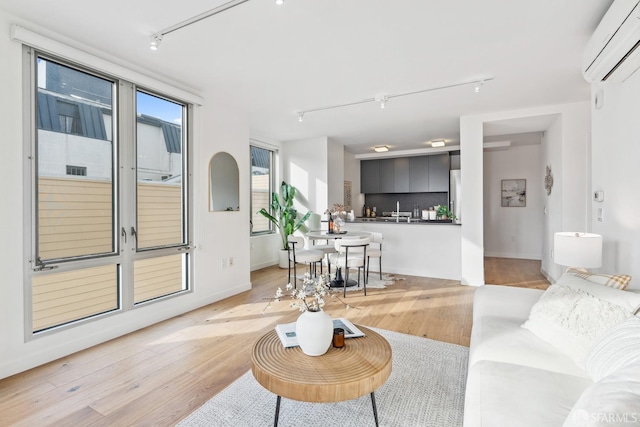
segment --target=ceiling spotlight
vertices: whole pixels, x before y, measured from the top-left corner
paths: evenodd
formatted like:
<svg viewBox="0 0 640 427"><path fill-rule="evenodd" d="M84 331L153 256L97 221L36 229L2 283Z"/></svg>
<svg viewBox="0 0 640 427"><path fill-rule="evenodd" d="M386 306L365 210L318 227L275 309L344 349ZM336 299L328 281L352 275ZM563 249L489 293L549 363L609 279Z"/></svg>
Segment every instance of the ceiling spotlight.
<svg viewBox="0 0 640 427"><path fill-rule="evenodd" d="M385 145L381 146L378 146L374 147L374 151L379 152L385 152L389 151L389 148Z"/></svg>
<svg viewBox="0 0 640 427"><path fill-rule="evenodd" d="M431 146L434 148L440 147L444 147L445 145L445 141L443 140L433 140L435 141L431 141Z"/></svg>
<svg viewBox="0 0 640 427"><path fill-rule="evenodd" d="M378 95L374 97L374 99L375 101L380 103L380 108L383 109L384 109L388 100L389 99L387 95Z"/></svg>
<svg viewBox="0 0 640 427"><path fill-rule="evenodd" d="M479 93L482 86L484 82L485 81L478 81L480 82L476 82L474 90L475 93Z"/></svg>
<svg viewBox="0 0 640 427"><path fill-rule="evenodd" d="M279 5L283 5L284 1L285 0L275 0L275 4L281 6Z"/></svg>
<svg viewBox="0 0 640 427"><path fill-rule="evenodd" d="M301 122L303 121L304 116L304 112L299 112L298 115L298 121Z"/></svg>
<svg viewBox="0 0 640 427"><path fill-rule="evenodd" d="M157 50L162 40L162 36L161 35L151 36L150 47L150 49L154 51Z"/></svg>

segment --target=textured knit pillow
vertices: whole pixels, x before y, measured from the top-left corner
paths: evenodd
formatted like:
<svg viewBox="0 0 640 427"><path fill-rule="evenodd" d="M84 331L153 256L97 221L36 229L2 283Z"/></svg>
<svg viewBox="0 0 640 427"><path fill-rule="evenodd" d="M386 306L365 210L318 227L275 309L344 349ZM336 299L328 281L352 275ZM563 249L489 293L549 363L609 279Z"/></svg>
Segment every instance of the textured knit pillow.
<svg viewBox="0 0 640 427"><path fill-rule="evenodd" d="M542 295L531 310L529 318L522 326L553 346L574 360L579 366L584 367L585 360L589 351L599 337L609 328L624 321L631 316L630 310L608 301L597 297L581 289L558 285L551 285Z"/></svg>
<svg viewBox="0 0 640 427"><path fill-rule="evenodd" d="M596 343L588 354L586 362L586 369L587 373L592 380L596 382L618 370L623 368L633 363L640 363L640 317L632 317L606 331L603 335Z"/></svg>
<svg viewBox="0 0 640 427"><path fill-rule="evenodd" d="M599 274L592 273L582 270L573 268L569 268L566 273L576 276L594 283L622 290L626 289L630 282L632 277L629 275L605 274L597 273Z"/></svg>
<svg viewBox="0 0 640 427"><path fill-rule="evenodd" d="M621 369L588 387L577 400L562 427L639 426L640 422L640 363L636 362Z"/></svg>

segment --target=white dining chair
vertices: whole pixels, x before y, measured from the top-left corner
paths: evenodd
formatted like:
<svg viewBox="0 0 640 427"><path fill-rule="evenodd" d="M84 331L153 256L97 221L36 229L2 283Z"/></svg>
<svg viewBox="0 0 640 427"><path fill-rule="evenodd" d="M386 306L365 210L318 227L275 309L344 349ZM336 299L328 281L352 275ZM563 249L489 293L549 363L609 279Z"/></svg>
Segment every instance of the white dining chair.
<svg viewBox="0 0 640 427"><path fill-rule="evenodd" d="M364 237L362 238L351 238L335 239L335 245L336 253L329 255L335 267L344 269L344 273L343 296L346 297L346 289L349 278L349 268L358 268L358 288L360 285L360 268L364 269L366 265L367 248L370 242L370 237ZM364 282L364 293L366 297L366 279ZM363 270L363 278L365 273Z"/></svg>
<svg viewBox="0 0 640 427"><path fill-rule="evenodd" d="M291 274L292 266L293 264L294 278L293 284L295 289L297 286L297 269L296 267L297 263L309 264L309 274L315 276L315 264L322 261L324 255L323 251L304 249L304 237L290 235L288 238L289 248L288 252L289 258L288 267L288 279L291 284Z"/></svg>
<svg viewBox="0 0 640 427"><path fill-rule="evenodd" d="M370 267L371 259L378 259L379 263L379 277L382 281L382 257L383 241L383 237L382 233L376 232L371 232L371 242L367 250L367 262L366 275L365 282L368 283L369 277L369 271Z"/></svg>
<svg viewBox="0 0 640 427"><path fill-rule="evenodd" d="M322 251L324 255L327 262L328 270L328 274L331 275L331 260L329 255L336 252L335 246L333 243L329 244L329 239L321 237L315 237L310 235L306 235L310 243L310 249ZM317 242L322 240L326 241L326 244L317 244ZM321 274L323 273L322 266L321 262Z"/></svg>

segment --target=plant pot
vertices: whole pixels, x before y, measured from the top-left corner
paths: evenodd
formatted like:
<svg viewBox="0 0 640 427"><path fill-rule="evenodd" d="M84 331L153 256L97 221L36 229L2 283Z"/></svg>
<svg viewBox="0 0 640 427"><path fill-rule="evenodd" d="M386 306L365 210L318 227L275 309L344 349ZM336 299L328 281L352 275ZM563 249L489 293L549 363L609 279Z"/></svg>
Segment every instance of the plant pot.
<svg viewBox="0 0 640 427"><path fill-rule="evenodd" d="M289 264L287 263L289 262L288 257L288 250L280 249L279 252L279 267L284 269L288 269Z"/></svg>
<svg viewBox="0 0 640 427"><path fill-rule="evenodd" d="M333 336L333 323L331 317L323 311L305 311L299 317L296 323L296 334L299 345L304 354L311 356L320 356L326 353L331 344Z"/></svg>

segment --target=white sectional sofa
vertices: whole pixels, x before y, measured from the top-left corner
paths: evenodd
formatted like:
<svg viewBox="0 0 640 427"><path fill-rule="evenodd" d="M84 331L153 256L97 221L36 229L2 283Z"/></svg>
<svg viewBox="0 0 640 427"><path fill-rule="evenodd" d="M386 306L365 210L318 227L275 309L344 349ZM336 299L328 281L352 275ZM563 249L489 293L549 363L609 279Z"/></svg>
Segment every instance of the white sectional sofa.
<svg viewBox="0 0 640 427"><path fill-rule="evenodd" d="M464 427L490 427L515 426L532 427L618 425L592 423L601 414L582 411L575 414L572 409L587 390L591 393L594 384L587 369L571 357L522 326L528 320L531 310L545 292L541 290L489 285L477 289L474 297L473 324L471 338L469 368L466 393ZM624 426L640 425L640 379L636 378L629 387L631 395L624 395L622 399L628 404L624 408ZM640 295L608 288L625 297L629 296L631 306L640 300ZM558 282L555 289L565 281L580 285L581 279L564 275ZM640 323L636 323L638 342L640 346ZM640 353L635 363L640 377ZM636 412L638 425L633 423ZM620 410L613 405L611 411ZM593 411L602 411L594 406Z"/></svg>

